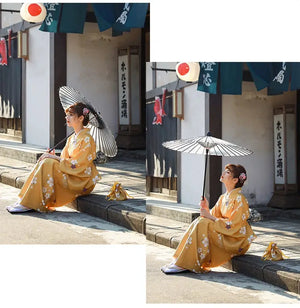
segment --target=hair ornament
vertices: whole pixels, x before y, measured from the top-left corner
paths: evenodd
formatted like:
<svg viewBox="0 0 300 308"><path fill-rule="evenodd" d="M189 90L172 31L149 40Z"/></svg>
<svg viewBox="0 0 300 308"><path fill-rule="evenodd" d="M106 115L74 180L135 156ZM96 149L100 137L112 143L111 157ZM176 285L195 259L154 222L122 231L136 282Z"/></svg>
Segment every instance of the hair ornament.
<svg viewBox="0 0 300 308"><path fill-rule="evenodd" d="M85 116L90 112L89 109L85 108L83 110L83 115Z"/></svg>
<svg viewBox="0 0 300 308"><path fill-rule="evenodd" d="M239 176L239 179L242 184L247 178L247 177L245 173L241 173Z"/></svg>

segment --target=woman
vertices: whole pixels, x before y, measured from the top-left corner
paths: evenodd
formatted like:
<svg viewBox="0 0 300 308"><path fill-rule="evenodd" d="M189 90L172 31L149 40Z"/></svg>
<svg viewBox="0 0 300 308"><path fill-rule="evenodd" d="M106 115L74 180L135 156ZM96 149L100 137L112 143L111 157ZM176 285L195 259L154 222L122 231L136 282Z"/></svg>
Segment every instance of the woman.
<svg viewBox="0 0 300 308"><path fill-rule="evenodd" d="M49 153L43 154L40 158L23 186L19 195L19 201L13 206L6 207L10 213L18 213L33 210L44 212L53 211L55 207L63 206L73 201L77 196L89 194L94 188L96 183L100 176L93 162L96 157L96 148L95 143L92 137L89 133L89 129L83 127L88 124L89 118L89 111L84 103L78 102L66 109L66 121L68 126L74 128L74 134L69 137L60 157Z"/></svg>
<svg viewBox="0 0 300 308"><path fill-rule="evenodd" d="M223 182L226 188L226 193L221 195L215 206L209 211L208 203L206 199L200 202L200 216L193 221L184 235L175 252L174 256L174 261L160 269L167 274L180 272L188 270L197 273L207 272L210 268L219 266L227 262L234 256L245 254L251 243L256 237L247 221L249 214L249 208L247 200L241 192L242 187L247 178L246 171L243 166L239 165L227 164L219 180Z"/></svg>

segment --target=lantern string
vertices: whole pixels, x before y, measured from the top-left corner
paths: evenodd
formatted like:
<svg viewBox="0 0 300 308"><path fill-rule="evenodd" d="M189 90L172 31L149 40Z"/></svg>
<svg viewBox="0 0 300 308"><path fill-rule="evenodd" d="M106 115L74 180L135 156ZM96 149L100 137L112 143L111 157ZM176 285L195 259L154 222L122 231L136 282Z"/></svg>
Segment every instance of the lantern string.
<svg viewBox="0 0 300 308"><path fill-rule="evenodd" d="M151 101L146 102L146 106L147 104L151 104L155 103L155 100L151 100ZM168 95L170 96L166 96L166 99L171 98L174 96L172 95Z"/></svg>
<svg viewBox="0 0 300 308"><path fill-rule="evenodd" d="M12 36L11 39L15 39L19 37L18 36ZM0 38L4 38L6 42L7 41L10 39L3 37Z"/></svg>

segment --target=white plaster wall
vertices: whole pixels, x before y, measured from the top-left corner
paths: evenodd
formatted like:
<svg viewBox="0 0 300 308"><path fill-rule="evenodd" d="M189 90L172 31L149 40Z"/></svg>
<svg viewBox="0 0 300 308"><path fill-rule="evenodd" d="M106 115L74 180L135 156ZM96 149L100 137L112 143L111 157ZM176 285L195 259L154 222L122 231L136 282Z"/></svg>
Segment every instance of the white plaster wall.
<svg viewBox="0 0 300 308"><path fill-rule="evenodd" d="M177 80L177 76L175 72L171 72L161 71L156 70L154 72L156 75L156 87L160 87ZM154 66L154 62L147 62L146 65L146 91L151 91L149 90L153 89L153 71L151 67L155 67ZM175 69L177 62L158 62L156 63L156 68L165 69Z"/></svg>
<svg viewBox="0 0 300 308"><path fill-rule="evenodd" d="M273 110L274 106L279 106L283 104L295 104L296 100L296 92L288 92L283 95L267 96L265 90L257 92L255 88L254 83L244 82L242 95L223 95L223 121L222 126L223 134L222 139L247 147L255 153L245 157L222 158L223 166L228 163L241 164L247 169L248 178L243 188L243 191L248 199L249 204L267 204L272 196L274 189L274 174L273 141Z"/></svg>
<svg viewBox="0 0 300 308"><path fill-rule="evenodd" d="M129 33L125 33L121 36L115 37L111 37L111 30L100 32L97 24L89 23L85 23L84 34L67 34L67 85L79 90L81 93L97 107L114 135L118 133L118 86L117 63L118 48L123 48L132 45L140 46L141 29L132 29Z"/></svg>
<svg viewBox="0 0 300 308"><path fill-rule="evenodd" d="M1 24L2 28L3 28L7 27L16 23L22 22L23 19L21 17L19 13L13 12L15 13L6 12L2 12L1 15ZM20 10L22 3L9 3L1 2L1 8L3 9Z"/></svg>
<svg viewBox="0 0 300 308"><path fill-rule="evenodd" d="M184 88L184 120L181 121L181 138L189 138L206 135L208 124L207 115L208 109L208 95L203 92L197 91L197 85L195 84ZM204 156L195 154L181 153L181 203L183 204L198 205L201 198L203 184L203 180L205 160Z"/></svg>
<svg viewBox="0 0 300 308"><path fill-rule="evenodd" d="M152 72L151 65L152 67L152 62L146 62L146 92L147 92L153 89L152 82L153 84Z"/></svg>
<svg viewBox="0 0 300 308"><path fill-rule="evenodd" d="M50 50L50 33L39 31L39 26L29 29L29 60L26 61L26 78L25 82L26 86L26 123L25 125L26 143L41 146L49 147L50 131Z"/></svg>
<svg viewBox="0 0 300 308"><path fill-rule="evenodd" d="M168 71L170 72L160 71L156 71L156 77L157 87L160 87L166 84L173 82L177 80L177 77L176 72ZM175 69L177 62L158 62L156 65L157 68L164 69Z"/></svg>

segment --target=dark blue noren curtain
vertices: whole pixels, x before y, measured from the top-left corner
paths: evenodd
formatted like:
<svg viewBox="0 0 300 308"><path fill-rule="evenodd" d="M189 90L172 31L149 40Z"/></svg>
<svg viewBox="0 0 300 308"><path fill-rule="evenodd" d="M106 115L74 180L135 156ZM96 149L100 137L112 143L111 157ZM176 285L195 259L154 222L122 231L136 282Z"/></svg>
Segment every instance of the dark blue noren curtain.
<svg viewBox="0 0 300 308"><path fill-rule="evenodd" d="M239 95L242 93L242 89L243 67L243 63L241 62L221 62L220 65L220 73L221 93L224 94L234 94Z"/></svg>
<svg viewBox="0 0 300 308"><path fill-rule="evenodd" d="M292 91L300 89L300 62L246 62L257 90L259 91L265 88L268 90L268 95L276 95L284 93L290 89ZM198 90L209 93L216 94L217 90L217 82L220 82L220 94L235 94L240 95L242 92L243 63L235 62L201 62L201 69L198 82ZM218 79L218 73L220 74Z"/></svg>
<svg viewBox="0 0 300 308"><path fill-rule="evenodd" d="M63 3L62 9L62 13L59 28L59 32L64 33L83 33L87 10L87 3Z"/></svg>
<svg viewBox="0 0 300 308"><path fill-rule="evenodd" d="M250 71L255 84L258 91L268 86L271 81L273 76L272 73L272 63L270 62L247 62L248 67Z"/></svg>
<svg viewBox="0 0 300 308"><path fill-rule="evenodd" d="M58 4L54 3L46 3L45 6L47 10L47 15L39 30L49 32L74 33L83 33L87 10L87 3L62 3Z"/></svg>
<svg viewBox="0 0 300 308"><path fill-rule="evenodd" d="M300 62L294 62L292 63L291 64L291 91L293 91L299 89L300 89Z"/></svg>
<svg viewBox="0 0 300 308"><path fill-rule="evenodd" d="M0 117L7 118L21 118L22 88L22 59L17 58L17 39L12 39L12 57L8 57L8 65L0 66Z"/></svg>
<svg viewBox="0 0 300 308"><path fill-rule="evenodd" d="M217 94L217 85L219 69L219 63L217 62L200 62L200 73L198 82L198 86L197 90L202 91L213 94Z"/></svg>
<svg viewBox="0 0 300 308"><path fill-rule="evenodd" d="M289 89L289 85L291 72L291 63L281 62L273 62L272 65L272 79L268 87L268 95L274 95L281 94Z"/></svg>
<svg viewBox="0 0 300 308"><path fill-rule="evenodd" d="M47 32L58 32L58 26L60 18L61 13L62 5L58 3L46 3L43 5L45 5L47 12L47 13L46 17L41 26L39 29L39 30Z"/></svg>
<svg viewBox="0 0 300 308"><path fill-rule="evenodd" d="M100 31L104 31L112 27L112 35L115 36L120 35L124 32L128 32L132 28L143 28L145 21L149 3L93 3L94 12L97 20ZM51 32L72 33L83 33L84 29L84 24L86 19L87 7L88 3L44 3L47 10L47 15L40 28L41 31Z"/></svg>
<svg viewBox="0 0 300 308"><path fill-rule="evenodd" d="M96 3L94 4L93 5L94 10L97 20L99 29L101 32L107 30L112 27L113 24L118 17L121 13L123 9L124 5L124 3L115 3L114 5L111 3Z"/></svg>
<svg viewBox="0 0 300 308"><path fill-rule="evenodd" d="M94 10L97 20L99 29L101 32L106 30L112 27L113 36L119 35L124 32L128 32L132 28L143 28L145 21L149 3L94 3L93 6Z"/></svg>

